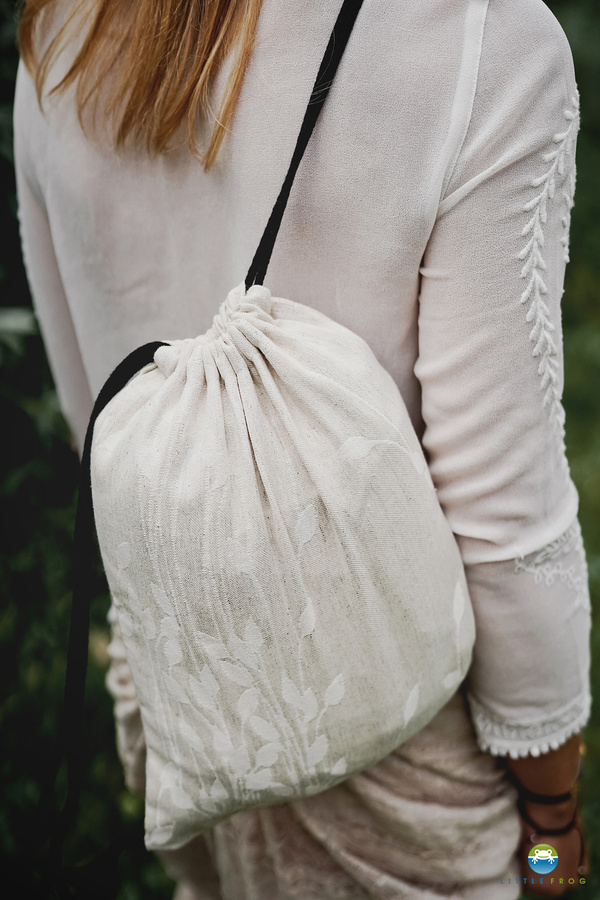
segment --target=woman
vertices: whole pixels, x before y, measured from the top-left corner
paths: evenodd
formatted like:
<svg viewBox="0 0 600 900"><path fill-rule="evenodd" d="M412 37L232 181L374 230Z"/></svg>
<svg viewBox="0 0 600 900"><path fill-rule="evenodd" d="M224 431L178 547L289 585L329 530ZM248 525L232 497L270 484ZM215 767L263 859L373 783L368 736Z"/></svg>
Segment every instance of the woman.
<svg viewBox="0 0 600 900"><path fill-rule="evenodd" d="M581 826L572 789L578 772L580 732L589 717L589 601L585 560L564 444L560 306L574 186L578 99L569 47L560 28L541 0L425 0L417 5L365 2L296 181L266 281L272 293L310 304L363 336L396 381L422 441L438 495L461 549L478 630L470 678L428 726L371 770L309 800L238 814L164 859L179 882L177 898L358 900L362 898L516 898L526 876L531 893L557 897L584 872ZM308 97L340 3L212 2L87 0L74 10L61 0L35 1L25 7L15 108L17 177L24 254L36 308L65 414L80 448L93 398L116 363L144 341L204 333L229 288L242 280L287 168ZM114 615L108 685L115 697L119 747L130 787L144 788L144 738L118 623ZM537 842L556 848L564 883L532 885L527 855Z"/></svg>

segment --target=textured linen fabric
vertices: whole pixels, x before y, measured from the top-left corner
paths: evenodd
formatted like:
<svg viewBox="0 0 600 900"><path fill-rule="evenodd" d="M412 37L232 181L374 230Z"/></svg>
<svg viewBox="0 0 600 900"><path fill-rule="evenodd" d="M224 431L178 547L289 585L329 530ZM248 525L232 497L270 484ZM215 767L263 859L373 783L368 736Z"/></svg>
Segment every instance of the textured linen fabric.
<svg viewBox="0 0 600 900"><path fill-rule="evenodd" d="M518 862L515 853L520 831L514 791L491 756L478 750L463 694L459 690L432 722L375 767L315 797L282 806L240 813L217 825L207 838L200 836L183 850L159 854L181 888L175 900L365 900L440 900L445 897L454 900L514 900L520 895Z"/></svg>
<svg viewBox="0 0 600 900"><path fill-rule="evenodd" d="M148 849L175 849L238 810L311 796L369 767L421 730L453 695L470 667L475 631L462 560L454 537L438 501L422 449L396 384L361 338L309 306L272 296L265 286L233 288L206 334L160 347L149 364L114 397L96 420L91 453L92 494L99 545L138 696L147 747L145 829Z"/></svg>
<svg viewBox="0 0 600 900"><path fill-rule="evenodd" d="M365 1L327 103L299 171L266 282L273 294L307 303L363 336L398 385L426 453L438 496L462 550L478 634L467 693L479 746L497 755L534 755L559 745L585 724L589 715L589 602L584 552L577 521L577 495L566 464L561 396L563 383L560 305L574 187L578 100L570 50L558 23L540 0L424 0L415 4ZM182 146L153 161L132 150L117 156L100 139L93 145L80 132L70 93L47 100L41 116L29 75L20 67L15 101L16 167L24 253L36 308L64 411L80 444L94 396L113 367L131 350L147 340L185 338L205 332L228 290L243 279L287 167L318 64L338 10L337 2L265 0L254 53L231 130L215 166L205 174ZM122 657L113 685L124 688L126 708L120 723L136 724ZM138 777L132 739L124 741L133 781ZM214 88L215 110L227 76L226 66ZM68 65L62 58L51 74L52 85Z"/></svg>

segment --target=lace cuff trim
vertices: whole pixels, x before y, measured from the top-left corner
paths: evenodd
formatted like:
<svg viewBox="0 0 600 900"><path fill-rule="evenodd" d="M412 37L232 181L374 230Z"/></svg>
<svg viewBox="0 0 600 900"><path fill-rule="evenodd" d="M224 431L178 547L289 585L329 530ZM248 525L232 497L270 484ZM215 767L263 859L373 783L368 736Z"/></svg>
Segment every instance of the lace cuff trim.
<svg viewBox="0 0 600 900"><path fill-rule="evenodd" d="M588 689L552 717L535 722L511 725L498 715L488 711L467 691L467 696L479 746L483 750L495 756L509 756L514 759L527 756L537 756L555 749L565 743L567 739L584 727L589 718L591 706L591 697Z"/></svg>

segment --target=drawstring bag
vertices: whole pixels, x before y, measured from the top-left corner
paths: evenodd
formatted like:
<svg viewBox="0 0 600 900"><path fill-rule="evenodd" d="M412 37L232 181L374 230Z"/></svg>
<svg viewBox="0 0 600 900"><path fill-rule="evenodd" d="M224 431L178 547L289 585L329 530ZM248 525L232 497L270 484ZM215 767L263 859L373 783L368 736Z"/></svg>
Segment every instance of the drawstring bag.
<svg viewBox="0 0 600 900"><path fill-rule="evenodd" d="M79 538L91 525L91 498L101 554L139 700L147 748L145 834L149 850L175 849L236 811L311 796L372 765L425 726L455 692L470 667L475 624L458 547L439 504L424 455L397 386L362 338L309 306L272 295L262 283L293 179L361 4L358 0L345 0L325 54L288 175L245 283L231 290L206 334L190 339L146 345L130 355L112 375L98 398L86 439L78 526ZM87 611L75 595L69 680L72 709L82 702ZM80 593L85 594L86 553L78 557Z"/></svg>

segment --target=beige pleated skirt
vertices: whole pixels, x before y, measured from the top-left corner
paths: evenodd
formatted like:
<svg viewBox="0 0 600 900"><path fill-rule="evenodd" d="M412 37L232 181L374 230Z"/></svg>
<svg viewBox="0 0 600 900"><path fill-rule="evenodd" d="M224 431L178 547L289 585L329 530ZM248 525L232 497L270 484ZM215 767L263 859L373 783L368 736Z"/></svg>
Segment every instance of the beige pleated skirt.
<svg viewBox="0 0 600 900"><path fill-rule="evenodd" d="M516 900L520 893L516 852L520 834L515 792L498 761L478 748L463 693L460 689L428 726L371 769L326 792L306 800L236 814L181 850L161 854L164 864L178 882L176 900L404 900L435 900L439 898L468 898L472 900Z"/></svg>

